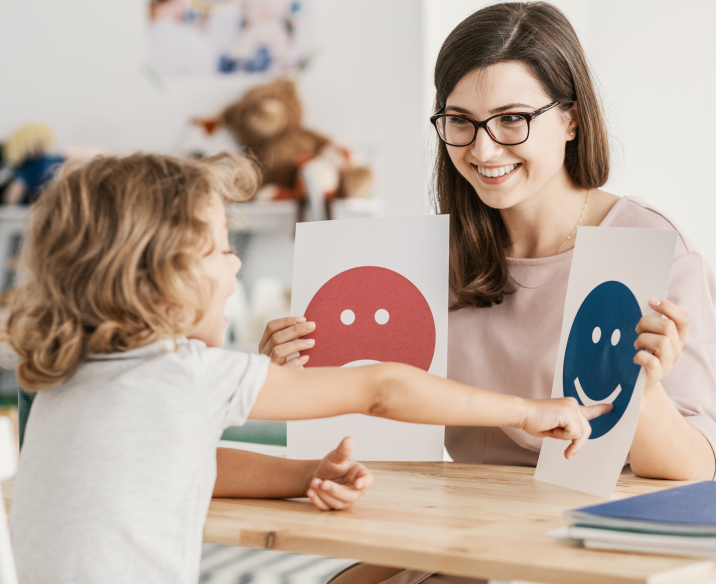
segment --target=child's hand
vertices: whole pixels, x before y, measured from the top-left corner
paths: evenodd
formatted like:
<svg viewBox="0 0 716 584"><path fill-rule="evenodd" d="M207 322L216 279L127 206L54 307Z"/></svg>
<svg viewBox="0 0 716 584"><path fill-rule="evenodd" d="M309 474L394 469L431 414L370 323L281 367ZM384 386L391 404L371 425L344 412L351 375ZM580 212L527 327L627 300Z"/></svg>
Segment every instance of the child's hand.
<svg viewBox="0 0 716 584"><path fill-rule="evenodd" d="M287 362L286 358L300 351L304 351L313 347L316 342L312 339L301 339L301 337L312 332L315 328L315 323L306 321L305 317L286 317L270 321L267 325L259 345L259 352L269 356L274 363L295 368L305 365L309 358L306 354Z"/></svg>
<svg viewBox="0 0 716 584"><path fill-rule="evenodd" d="M688 312L667 300L651 299L648 304L657 312L665 316L642 316L635 330L640 334L634 346L638 351L634 359L635 363L642 366L646 372L645 390L659 383L676 361L680 358L681 350L685 343L690 320Z"/></svg>
<svg viewBox="0 0 716 584"><path fill-rule="evenodd" d="M520 427L527 432L535 436L548 437L573 441L565 451L565 458L569 459L577 453L588 439L591 433L591 427L588 421L612 410L612 404L602 404L589 407L580 406L576 399L570 398L536 400L527 400L527 412Z"/></svg>
<svg viewBox="0 0 716 584"><path fill-rule="evenodd" d="M321 510L342 509L347 508L360 498L373 485L373 474L359 462L349 459L354 447L354 440L350 437L345 437L337 448L321 460L313 473L307 495L313 504Z"/></svg>

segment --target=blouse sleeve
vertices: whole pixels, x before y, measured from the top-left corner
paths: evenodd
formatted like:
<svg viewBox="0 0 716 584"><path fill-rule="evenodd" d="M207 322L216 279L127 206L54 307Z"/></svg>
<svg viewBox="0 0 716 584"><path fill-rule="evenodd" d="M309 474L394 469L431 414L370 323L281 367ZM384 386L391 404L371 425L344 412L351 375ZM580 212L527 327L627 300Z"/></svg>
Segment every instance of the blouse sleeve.
<svg viewBox="0 0 716 584"><path fill-rule="evenodd" d="M662 380L663 387L685 419L701 431L710 443L712 448L716 453L716 315L714 309L714 301L716 297L716 281L712 269L700 253L692 251L679 256L674 260L668 296L668 300L689 312L691 319L686 342L679 360Z"/></svg>

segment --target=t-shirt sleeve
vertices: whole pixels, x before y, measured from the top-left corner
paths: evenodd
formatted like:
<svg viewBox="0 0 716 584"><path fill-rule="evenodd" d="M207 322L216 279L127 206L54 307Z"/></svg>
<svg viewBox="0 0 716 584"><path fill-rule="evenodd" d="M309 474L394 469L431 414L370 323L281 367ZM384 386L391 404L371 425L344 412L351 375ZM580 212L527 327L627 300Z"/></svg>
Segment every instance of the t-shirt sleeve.
<svg viewBox="0 0 716 584"><path fill-rule="evenodd" d="M244 425L256 399L266 380L270 359L264 355L205 347L203 345L195 348L195 355L201 365L195 370L199 390L205 398L212 418L217 419L223 428Z"/></svg>
<svg viewBox="0 0 716 584"><path fill-rule="evenodd" d="M716 297L716 279L711 268L701 254L693 251L679 256L674 260L668 296L669 300L689 312L691 319L687 337L680 359L662 380L663 387L685 419L702 432L716 453L716 316L714 304Z"/></svg>

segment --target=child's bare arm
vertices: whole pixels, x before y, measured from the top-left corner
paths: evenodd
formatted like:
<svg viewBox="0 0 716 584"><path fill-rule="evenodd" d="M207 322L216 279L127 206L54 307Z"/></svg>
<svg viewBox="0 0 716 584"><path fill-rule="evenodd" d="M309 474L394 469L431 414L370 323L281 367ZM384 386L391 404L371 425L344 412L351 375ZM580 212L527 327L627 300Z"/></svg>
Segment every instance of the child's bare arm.
<svg viewBox="0 0 716 584"><path fill-rule="evenodd" d="M410 366L392 363L353 368L320 368L295 370L271 364L267 379L251 411L250 419L298 419L328 417L350 413L358 413L415 423L476 426L503 426L520 428L534 435L549 436L573 441L565 453L568 457L576 453L589 436L590 428L587 420L609 411L611 406L580 407L574 399L568 398L556 400L525 400L519 397L497 394L434 376Z"/></svg>
<svg viewBox="0 0 716 584"><path fill-rule="evenodd" d="M217 476L213 494L214 497L263 498L281 498L304 497L309 487L312 473L318 463L317 461L290 460L274 456L260 454L232 448L217 448Z"/></svg>

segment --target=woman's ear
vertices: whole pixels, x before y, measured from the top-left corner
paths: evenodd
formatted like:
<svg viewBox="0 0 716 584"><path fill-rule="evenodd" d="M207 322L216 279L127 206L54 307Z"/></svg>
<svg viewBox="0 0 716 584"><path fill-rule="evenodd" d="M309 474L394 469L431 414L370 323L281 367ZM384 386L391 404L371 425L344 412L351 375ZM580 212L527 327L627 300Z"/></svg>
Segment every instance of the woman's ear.
<svg viewBox="0 0 716 584"><path fill-rule="evenodd" d="M568 122L566 130L567 132L567 141L575 140L579 124L579 113L578 106L575 102L570 109L566 113L566 118Z"/></svg>

